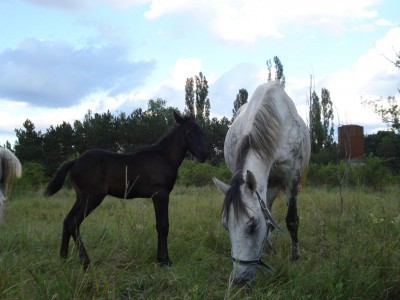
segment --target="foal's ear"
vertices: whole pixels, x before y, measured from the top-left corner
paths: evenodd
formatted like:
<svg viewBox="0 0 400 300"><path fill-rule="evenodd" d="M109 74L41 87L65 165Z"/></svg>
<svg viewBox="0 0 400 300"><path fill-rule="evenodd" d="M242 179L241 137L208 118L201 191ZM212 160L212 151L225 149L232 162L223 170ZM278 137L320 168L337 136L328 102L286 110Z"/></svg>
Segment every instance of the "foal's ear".
<svg viewBox="0 0 400 300"><path fill-rule="evenodd" d="M180 115L176 110L173 110L173 116L175 123L182 125L184 120L183 119Z"/></svg>
<svg viewBox="0 0 400 300"><path fill-rule="evenodd" d="M246 184L248 188L249 188L251 192L253 192L255 191L257 187L257 183L254 175L251 171L247 170L246 179Z"/></svg>
<svg viewBox="0 0 400 300"><path fill-rule="evenodd" d="M213 177L213 180L219 191L225 196L228 191L230 187L230 186L224 183L215 177Z"/></svg>

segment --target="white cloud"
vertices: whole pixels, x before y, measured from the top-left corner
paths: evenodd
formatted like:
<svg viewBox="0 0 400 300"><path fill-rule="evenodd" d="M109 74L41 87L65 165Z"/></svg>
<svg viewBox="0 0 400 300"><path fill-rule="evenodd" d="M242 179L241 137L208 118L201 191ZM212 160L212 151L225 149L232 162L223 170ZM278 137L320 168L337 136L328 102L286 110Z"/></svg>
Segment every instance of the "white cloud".
<svg viewBox="0 0 400 300"><path fill-rule="evenodd" d="M362 104L363 100L375 100L393 95L396 95L400 83L399 76L399 71L387 58L394 59L395 53L393 49L400 49L400 28L396 28L389 31L384 38L376 42L376 46L360 57L351 68L344 69L323 79L319 79L318 86L325 87L331 92L331 98L336 108L337 118L337 122L344 124L364 124L370 126L383 127L379 116L374 113L371 108Z"/></svg>
<svg viewBox="0 0 400 300"><path fill-rule="evenodd" d="M91 9L95 7L100 4L105 3L111 7L120 8L125 8L139 5L152 1L150 0L99 0L101 1L95 0L61 0L57 1L53 0L22 0L36 5L47 7L50 7L60 9L78 10L87 9Z"/></svg>
<svg viewBox="0 0 400 300"><path fill-rule="evenodd" d="M167 101L167 106L176 107L183 111L185 107L185 91L184 93L186 79L198 75L202 68L201 60L196 58L179 58L173 66L170 72L170 76L166 80L145 86L141 86L140 89L136 89L128 93L119 95L119 104L114 110L129 112L139 107L146 108L146 105L150 99L154 99L161 98Z"/></svg>
<svg viewBox="0 0 400 300"><path fill-rule="evenodd" d="M392 27L396 25L394 24L392 24L394 23L390 21L382 18L381 19L377 19L375 22L376 25L384 27Z"/></svg>
<svg viewBox="0 0 400 300"><path fill-rule="evenodd" d="M27 39L21 43L17 49L8 49L0 53L0 98L17 101L24 101L36 106L65 107L79 103L82 99L90 94L107 91L109 95L113 96L129 91L135 87L143 84L154 68L154 62L139 61L135 62L130 61L127 49L119 46L91 47L76 49L71 45L63 42L41 41L34 39Z"/></svg>
<svg viewBox="0 0 400 300"><path fill-rule="evenodd" d="M251 0L244 1L226 0L207 2L196 0L191 1L183 0L153 0L149 9L145 14L146 18L155 19L170 14L192 15L197 25L206 26L214 34L223 40L237 42L253 42L259 37L283 37L282 26L303 26L307 24L317 25L331 32L344 30L346 22L351 22L357 19L371 19L377 17L377 12L372 8L381 1L377 0L361 0L349 1L345 0L329 1L319 1L307 0L303 1L287 0L276 1L272 0L267 1ZM196 18L200 14L203 18Z"/></svg>
<svg viewBox="0 0 400 300"><path fill-rule="evenodd" d="M23 0L25 1L36 5L48 7L52 7L62 9L85 9L91 7L92 3L92 0L65 0L61 1L45 0Z"/></svg>
<svg viewBox="0 0 400 300"><path fill-rule="evenodd" d="M184 89L185 84L187 79L199 74L201 70L202 65L201 60L193 58L181 58L177 60L172 71L172 79L166 83L179 89Z"/></svg>
<svg viewBox="0 0 400 300"><path fill-rule="evenodd" d="M198 10L206 10L208 7L214 5L211 3L206 3L200 0L194 0L190 1L186 0L172 0L168 1L160 0L151 0L150 10L144 13L146 18L153 19L158 18L164 15L172 13L184 13L189 11L194 12Z"/></svg>

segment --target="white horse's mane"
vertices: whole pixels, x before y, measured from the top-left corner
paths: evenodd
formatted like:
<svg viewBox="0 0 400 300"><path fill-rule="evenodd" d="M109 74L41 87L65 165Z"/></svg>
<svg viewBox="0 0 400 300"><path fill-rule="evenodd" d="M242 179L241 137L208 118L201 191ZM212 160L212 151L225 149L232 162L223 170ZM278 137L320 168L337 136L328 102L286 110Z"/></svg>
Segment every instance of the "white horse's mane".
<svg viewBox="0 0 400 300"><path fill-rule="evenodd" d="M275 104L274 99L276 89L282 89L281 85L277 82L270 82L257 88L254 94L248 104L245 110L240 110L239 113L243 113L243 117L242 122L249 122L247 134L245 134L240 142L240 146L236 158L236 164L237 168L241 164L241 160L245 159L245 152L247 153L249 147L253 149L262 161L271 162L280 143L280 136L281 120ZM246 114L247 119L253 110L255 112L251 120L244 120Z"/></svg>
<svg viewBox="0 0 400 300"><path fill-rule="evenodd" d="M265 165L276 166L278 157L281 157L283 148L287 147L285 151L294 145L303 145L298 148L289 150L289 159L301 159L300 163L302 167L306 165L308 161L309 150L303 139L307 139L308 132L299 115L293 102L278 81L274 81L262 85L257 88L249 101L239 109L235 120L228 132L225 142L225 159L233 174L230 184L231 190L226 195L223 207L223 215L227 217L230 205L233 203L235 215L239 215L246 211L245 205L242 201L239 191L239 187L243 180L243 173L249 152L252 151ZM290 157L290 155L298 155L297 158ZM288 141L287 138L294 138L295 140ZM302 153L296 153L299 151L304 153L304 158Z"/></svg>
<svg viewBox="0 0 400 300"><path fill-rule="evenodd" d="M242 174L247 155L250 149L254 151L257 156L268 164L271 164L280 145L280 131L282 123L275 101L283 101L283 99L276 99L276 91L282 92L282 88L279 82L270 82L257 88L249 102L238 110L237 119L240 115L240 119L236 121L246 125L242 127L244 135L239 141L239 145L234 159L235 171L230 183L230 188L225 198L223 206L223 214L227 222L229 208L232 203L235 207L234 211L236 217L246 213L246 207L241 198L239 188L244 181Z"/></svg>

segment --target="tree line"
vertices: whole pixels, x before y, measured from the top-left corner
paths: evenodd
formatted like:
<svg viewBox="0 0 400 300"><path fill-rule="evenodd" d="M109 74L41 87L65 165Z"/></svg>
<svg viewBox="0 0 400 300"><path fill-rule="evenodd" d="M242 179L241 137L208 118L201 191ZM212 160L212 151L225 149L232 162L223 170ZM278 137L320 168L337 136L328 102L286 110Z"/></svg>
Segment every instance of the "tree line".
<svg viewBox="0 0 400 300"><path fill-rule="evenodd" d="M43 165L46 176L51 176L63 161L73 159L89 149L100 148L115 152L128 153L155 142L166 133L167 129L173 125L172 110L180 111L176 108L167 106L165 100L160 98L155 100L149 100L147 110L138 108L128 115L122 112L115 116L109 111L102 113L93 113L89 110L82 121L76 120L72 125L66 122L49 128L44 133L36 130L33 122L29 120L24 121L23 128L15 130L17 139L14 147L16 154L22 163L35 162ZM203 123L206 145L210 153L214 152L211 158L212 163L218 163L222 161L223 157L222 153L224 138L231 121L227 119L207 118Z"/></svg>
<svg viewBox="0 0 400 300"><path fill-rule="evenodd" d="M160 98L148 100L147 109L137 108L127 115L124 111L114 115L109 111L102 113L87 112L83 120L76 120L72 125L66 122L49 128L45 132L37 131L33 122L28 119L23 123L23 128L15 130L17 140L14 146L15 153L23 163L34 162L42 166L46 176L51 176L63 161L73 159L89 149L100 148L122 153L128 153L155 142L160 138L173 123L172 112L178 108L167 106L166 100ZM204 131L207 150L211 153L210 158L210 164L217 165L223 162L223 147L225 136L230 125L234 120L237 110L248 101L248 93L245 88L239 89L236 99L232 99L232 118L210 118L211 103L208 94L208 83L205 75L201 73L186 80L185 89L185 109L181 114L194 114ZM319 96L315 90L311 76L308 100L309 113L308 118L312 148L312 162L323 163L331 162L337 159L337 145L334 138L333 105L328 88L322 88ZM399 135L395 133L379 133L366 138L366 152L385 157L399 157L400 150ZM275 77L272 76L272 61L267 59L268 80L277 80L285 88L285 78L283 66L276 55L273 59L275 66ZM394 115L393 127L398 131L398 115ZM392 106L385 116L396 110L397 107ZM7 142L6 147L11 149L11 145Z"/></svg>

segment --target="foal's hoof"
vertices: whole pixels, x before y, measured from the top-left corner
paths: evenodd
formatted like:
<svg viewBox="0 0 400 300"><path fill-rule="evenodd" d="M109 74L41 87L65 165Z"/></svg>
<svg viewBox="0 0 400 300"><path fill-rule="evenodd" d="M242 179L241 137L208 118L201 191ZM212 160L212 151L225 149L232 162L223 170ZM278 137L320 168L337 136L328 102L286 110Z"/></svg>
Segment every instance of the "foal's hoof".
<svg viewBox="0 0 400 300"><path fill-rule="evenodd" d="M172 265L171 261L167 260L164 261L158 260L159 265L162 266L171 266Z"/></svg>
<svg viewBox="0 0 400 300"><path fill-rule="evenodd" d="M300 258L300 252L298 246L294 246L293 248L292 246L292 261L298 261Z"/></svg>
<svg viewBox="0 0 400 300"><path fill-rule="evenodd" d="M84 261L86 262L82 262L83 271L86 273L88 273L90 268L90 261Z"/></svg>
<svg viewBox="0 0 400 300"><path fill-rule="evenodd" d="M299 261L300 259L300 255L298 252L297 254L293 254L292 257L292 261L295 262Z"/></svg>

